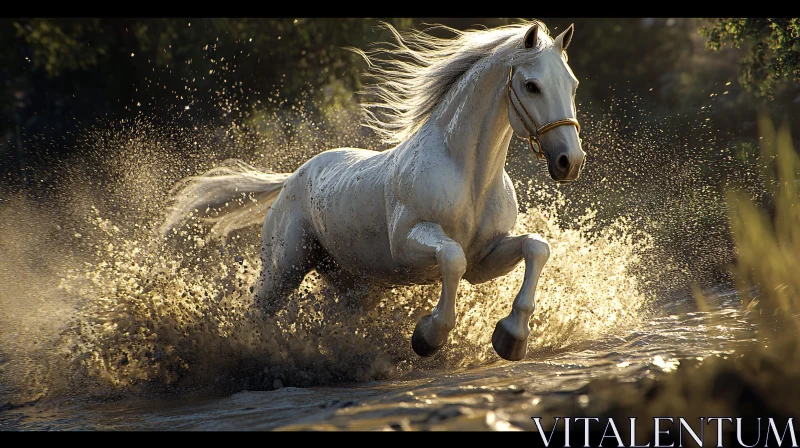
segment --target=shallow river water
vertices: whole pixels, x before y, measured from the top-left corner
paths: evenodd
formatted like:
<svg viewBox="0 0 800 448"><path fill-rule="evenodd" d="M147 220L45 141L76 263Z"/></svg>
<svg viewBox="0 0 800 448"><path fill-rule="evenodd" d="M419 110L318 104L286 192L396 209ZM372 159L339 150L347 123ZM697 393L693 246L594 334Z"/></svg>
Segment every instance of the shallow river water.
<svg viewBox="0 0 800 448"><path fill-rule="evenodd" d="M729 355L735 352L738 344L754 336L754 328L741 313L736 294L716 292L710 312L697 311L692 299L679 297L665 303L659 312L635 329L582 344L569 350L519 362L500 361L475 368L453 369L417 369L398 379L348 384L334 387L286 387L269 391L244 391L225 396L186 399L174 396L166 398L143 397L97 400L78 398L45 399L40 402L0 412L0 429L90 430L260 430L335 429L360 430L437 429L530 430L536 428L529 417L547 415L547 409L573 400L574 392L593 378L610 377L633 381L674 369L682 359ZM587 399L584 395L577 400L580 406Z"/></svg>
<svg viewBox="0 0 800 448"><path fill-rule="evenodd" d="M437 303L440 284L356 292L354 298L331 291L311 274L277 315L269 317L254 309L250 292L260 268L258 230L249 230L222 245L208 240L197 222L163 240L153 236L163 217L167 192L177 179L201 172L232 156L280 173L290 171L322 149L337 146L313 132L292 143L267 139L232 143L226 132L174 130L134 123L126 130L90 130L83 145L87 162L60 168L61 183L43 196L0 192L0 430L31 430L478 429L534 429L531 419L565 406L584 406L589 397L574 393L593 379L607 377L633 382L674 370L682 360L732 355L755 336L755 328L743 312L737 295L726 287L703 291L701 307L690 291L698 274L728 262L724 223L705 222L723 216L720 195L698 171L698 161L664 156L659 127L642 133L636 141L622 142L612 130L595 129L591 140L595 158L578 183L560 190L532 165L529 153L518 151L507 164L522 205L515 233L539 233L551 243L551 256L539 280L526 360L506 363L493 352L490 340L496 322L507 314L523 279L524 264L508 275L479 286L461 282L456 303L458 320L446 346L434 358L420 359L411 351L410 336L416 322ZM664 164L641 164L635 173L614 155L624 147Z"/></svg>

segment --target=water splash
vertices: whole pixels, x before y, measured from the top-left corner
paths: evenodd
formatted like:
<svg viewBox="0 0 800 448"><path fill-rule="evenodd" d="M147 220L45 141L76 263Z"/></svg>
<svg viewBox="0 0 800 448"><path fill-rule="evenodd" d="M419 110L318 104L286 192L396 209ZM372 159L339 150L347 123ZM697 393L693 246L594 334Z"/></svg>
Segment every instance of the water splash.
<svg viewBox="0 0 800 448"><path fill-rule="evenodd" d="M458 324L445 348L432 359L420 359L412 352L409 338L418 317L429 312L438 299L441 285L388 288L365 287L346 293L333 290L312 272L280 313L270 317L254 306L250 290L260 270L258 228L237 233L222 247L206 238L203 224L195 221L167 240L153 237L160 222L165 193L176 179L203 170L226 157L261 158L260 166L284 171L293 169L307 158L344 140L363 141L365 137L344 126L325 135L312 126L293 126L295 138L268 132L243 132L240 128L210 131L156 127L144 121L90 130L83 141L93 170L81 176L75 167L60 209L46 226L61 221L59 236L46 244L46 231L28 228L28 241L38 236L43 244L28 246L26 256L38 256L50 250L67 251L72 255L47 276L60 282L48 291L10 291L21 300L5 302L3 308L10 310L27 299L64 305L38 324L55 332L46 345L35 347L26 341L3 345L4 356L30 361L5 363L2 383L28 400L51 394L85 394L107 396L128 393L230 391L318 385L399 377L415 369L453 369L499 362L489 343L495 323L509 313L513 299L522 284L523 264L507 276L478 286L462 280L457 301ZM651 249L652 240L625 217L597 227L591 210L568 229L557 218L568 200L556 190L537 190L518 220L516 232L540 233L552 244L552 254L539 283L528 356L570 348L637 325L650 302L646 276L636 276L643 255ZM23 201L8 209L29 214L36 222L36 209ZM8 215L0 224L4 229L19 228L21 221ZM175 156L182 147L192 148L190 156ZM92 179L96 188L87 188L86 179ZM17 336L3 332L4 341ZM288 117L294 123L309 121Z"/></svg>
<svg viewBox="0 0 800 448"><path fill-rule="evenodd" d="M65 337L73 345L70 361L73 371L109 387L127 387L143 384L172 387L196 387L219 383L229 388L268 389L285 385L305 386L396 377L416 367L467 367L497 361L489 340L496 321L507 314L525 273L522 265L508 276L478 286L462 281L457 304L458 324L445 351L433 360L419 360L411 350L408 338L418 317L431 309L438 299L440 285L388 288L367 288L347 294L335 291L311 273L278 316L267 316L254 307L250 291L260 268L257 245L220 249L210 248L198 231L189 238L190 249L153 248L124 234L120 228L96 214L92 222L98 230L95 244L101 262L70 271L62 284L65 293L93 299L79 311ZM539 231L552 242L552 257L541 279L530 347L533 352L563 349L633 325L648 302L636 278L626 271L639 260L636 251L646 249L646 240L637 243L623 220L590 240L584 232L593 228L589 216L580 230L561 230L547 214L521 215L516 231L523 232Z"/></svg>

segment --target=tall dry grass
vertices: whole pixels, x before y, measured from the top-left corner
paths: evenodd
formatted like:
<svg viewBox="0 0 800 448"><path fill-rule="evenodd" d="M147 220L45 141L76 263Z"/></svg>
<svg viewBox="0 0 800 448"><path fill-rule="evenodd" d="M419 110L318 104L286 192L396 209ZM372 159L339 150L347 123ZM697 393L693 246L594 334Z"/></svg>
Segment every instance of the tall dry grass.
<svg viewBox="0 0 800 448"><path fill-rule="evenodd" d="M789 128L785 125L776 130L769 118L763 116L759 119L760 141L760 163L771 197L769 210L759 206L753 199L739 190L731 190L727 192L731 230L737 253L737 259L732 268L739 291L755 290L755 297L743 299L744 306L757 313L760 336L767 341L766 349L773 347L776 355L786 358L799 359L798 330L800 326L800 199L798 193L798 181L800 170L800 156L794 149Z"/></svg>

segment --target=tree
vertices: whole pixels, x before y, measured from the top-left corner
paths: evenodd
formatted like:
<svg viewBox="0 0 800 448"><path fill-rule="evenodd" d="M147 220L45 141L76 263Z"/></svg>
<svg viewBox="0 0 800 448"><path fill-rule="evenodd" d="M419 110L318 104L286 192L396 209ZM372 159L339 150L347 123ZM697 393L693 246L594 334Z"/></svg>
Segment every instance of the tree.
<svg viewBox="0 0 800 448"><path fill-rule="evenodd" d="M342 48L349 46L365 47L371 42L389 38L374 19L352 18L307 19L277 18L212 19L194 18L21 18L0 20L0 39L7 44L0 48L0 124L0 177L5 168L19 169L38 160L21 144L28 135L45 134L52 138L74 138L75 133L68 133L68 126L89 123L98 117L107 116L121 119L141 113L152 118L175 118L174 110L192 110L180 115L197 120L222 116L233 120L233 115L254 108L280 107L273 92L279 91L282 99L293 100L308 92L320 106L339 105L361 86L359 75L365 65L358 56ZM411 26L411 19L385 19L401 29ZM70 139L59 145L59 152L71 151Z"/></svg>
<svg viewBox="0 0 800 448"><path fill-rule="evenodd" d="M707 23L700 27L700 32L707 40L708 49L717 50L726 45L738 48L745 46L749 49L741 63L740 82L745 88L762 97L771 99L782 81L800 81L800 18L714 18L707 19Z"/></svg>

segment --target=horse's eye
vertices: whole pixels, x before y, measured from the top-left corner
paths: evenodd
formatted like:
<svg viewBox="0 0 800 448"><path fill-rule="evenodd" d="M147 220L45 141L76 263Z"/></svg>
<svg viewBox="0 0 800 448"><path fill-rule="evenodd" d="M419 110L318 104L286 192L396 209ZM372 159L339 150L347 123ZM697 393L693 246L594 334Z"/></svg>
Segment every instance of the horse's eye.
<svg viewBox="0 0 800 448"><path fill-rule="evenodd" d="M536 83L529 81L530 82L526 82L526 88L529 92L534 93L540 93L540 91Z"/></svg>

